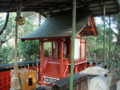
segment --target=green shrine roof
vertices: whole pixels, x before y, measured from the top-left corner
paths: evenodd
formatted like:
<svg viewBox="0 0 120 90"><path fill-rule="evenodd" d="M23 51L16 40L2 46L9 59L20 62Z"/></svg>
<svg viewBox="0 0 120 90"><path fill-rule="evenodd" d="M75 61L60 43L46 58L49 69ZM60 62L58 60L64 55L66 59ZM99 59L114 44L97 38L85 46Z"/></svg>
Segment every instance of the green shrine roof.
<svg viewBox="0 0 120 90"><path fill-rule="evenodd" d="M42 25L37 29L31 33L21 38L22 40L31 39L45 38L56 37L68 37L72 36L72 13L67 13L69 14L62 14L57 16L49 17L48 17ZM80 32L85 26L88 22L89 17L90 13L90 12L87 11L86 13L85 10L83 14L83 12L81 13L77 13L76 24L77 22L76 27L76 34Z"/></svg>

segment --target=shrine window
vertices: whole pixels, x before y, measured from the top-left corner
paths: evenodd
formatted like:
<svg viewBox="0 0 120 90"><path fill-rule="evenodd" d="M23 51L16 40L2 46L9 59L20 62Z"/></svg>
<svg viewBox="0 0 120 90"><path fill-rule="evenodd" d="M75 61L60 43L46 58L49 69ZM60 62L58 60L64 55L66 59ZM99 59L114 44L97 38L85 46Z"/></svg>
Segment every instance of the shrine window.
<svg viewBox="0 0 120 90"><path fill-rule="evenodd" d="M45 42L44 45L44 56L46 57L50 57L51 56L51 52L52 48L50 47L52 47L52 43L50 42Z"/></svg>

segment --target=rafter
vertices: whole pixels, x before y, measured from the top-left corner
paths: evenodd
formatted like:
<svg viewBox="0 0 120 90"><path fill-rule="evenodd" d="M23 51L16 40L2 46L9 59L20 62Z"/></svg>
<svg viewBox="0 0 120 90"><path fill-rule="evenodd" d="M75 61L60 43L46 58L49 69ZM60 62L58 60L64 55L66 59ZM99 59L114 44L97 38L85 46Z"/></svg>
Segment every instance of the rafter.
<svg viewBox="0 0 120 90"><path fill-rule="evenodd" d="M46 1L48 0L33 0L35 1L32 0L22 3L23 7L27 7L28 6L38 4ZM14 4L10 7L12 8L7 8L2 11L9 11L16 10L17 6L18 5Z"/></svg>
<svg viewBox="0 0 120 90"><path fill-rule="evenodd" d="M70 9L72 6L72 0L5 0L1 0L0 3L0 12L16 12L17 5L19 5L16 3L20 3L20 1L22 2L23 7L24 7L22 11L29 11L42 12L40 13L44 14L44 16L56 14L60 12L70 10ZM83 8L83 7L88 9L92 11L94 14L95 15L99 13L99 15L103 13L102 10L103 12L103 5L101 3L104 1L102 0L77 0L77 8ZM118 4L116 0L105 0L106 4L106 7L110 7L110 9L108 8L109 10L105 12L108 13L115 13L119 12L119 9ZM98 7L102 9L99 10L95 9ZM102 5L97 5L100 4ZM59 12L54 12L57 11ZM114 9L116 10L113 10ZM112 11L109 11L110 10Z"/></svg>

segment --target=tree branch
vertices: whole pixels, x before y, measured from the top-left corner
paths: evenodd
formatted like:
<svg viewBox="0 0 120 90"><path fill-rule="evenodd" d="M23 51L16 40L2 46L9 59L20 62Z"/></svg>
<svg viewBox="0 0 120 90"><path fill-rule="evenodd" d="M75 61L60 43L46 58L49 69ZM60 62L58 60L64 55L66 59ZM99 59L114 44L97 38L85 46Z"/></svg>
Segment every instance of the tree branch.
<svg viewBox="0 0 120 90"><path fill-rule="evenodd" d="M7 25L9 17L9 11L6 16L5 24L4 25L2 29L1 31L0 29L0 34L1 36L4 31Z"/></svg>
<svg viewBox="0 0 120 90"><path fill-rule="evenodd" d="M112 28L110 27L109 27L113 32L115 35L116 36L118 36L118 34L114 32ZM105 18L105 22L109 25L108 19L107 21ZM103 21L103 18L102 19Z"/></svg>

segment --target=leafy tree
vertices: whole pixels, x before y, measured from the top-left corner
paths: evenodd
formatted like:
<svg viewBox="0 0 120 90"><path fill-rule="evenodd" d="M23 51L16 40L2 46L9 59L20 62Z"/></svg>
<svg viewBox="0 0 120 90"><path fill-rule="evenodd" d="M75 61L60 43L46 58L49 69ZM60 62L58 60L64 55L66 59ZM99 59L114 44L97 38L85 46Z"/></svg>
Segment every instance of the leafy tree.
<svg viewBox="0 0 120 90"><path fill-rule="evenodd" d="M34 40L30 41L20 42L18 43L19 47L19 57L23 59L24 60L34 60L39 59L39 50L40 52L39 43L38 41L32 41Z"/></svg>
<svg viewBox="0 0 120 90"><path fill-rule="evenodd" d="M111 27L109 27L109 20L108 22L109 18L107 16L106 18L105 25L106 27L105 34L106 32L105 37L105 61L108 61L109 59L109 52L110 54L110 67L111 65L110 69L111 73L114 73L114 76L120 78L120 73L119 75L120 69L120 42L119 44L120 37L119 39L120 35L120 24L119 26L120 22L120 15L114 15L110 18L111 20L110 25L111 23ZM89 37L88 40L88 58L92 60L103 61L103 32L104 28L103 27L103 23L99 23L101 24L96 24L98 32L98 33L97 37ZM116 34L115 30L115 28L118 32ZM109 50L109 43L110 45L110 53ZM100 17L101 19L103 18L101 17ZM110 44L109 42L110 39Z"/></svg>
<svg viewBox="0 0 120 90"><path fill-rule="evenodd" d="M98 34L95 38L94 36L88 37L88 52L89 50L88 54L88 58L92 60L96 60L97 58L97 61L102 61L103 59L103 42L104 44L103 39L103 32L104 28L102 28L103 26L102 22L101 24L96 24L98 33ZM111 34L114 32L110 29L109 28L108 26L105 31L106 32L105 39L105 59L108 59L109 50L108 52L109 44L109 34L113 35ZM110 43L111 45L115 42L112 42L113 38L113 36L111 36L110 39Z"/></svg>
<svg viewBox="0 0 120 90"><path fill-rule="evenodd" d="M4 31L0 36L0 48L1 48L3 44L10 40L12 37L13 39L14 34L13 33L15 29L14 30L15 24L15 20L14 22L15 18L15 13L11 14L10 15L6 29ZM0 25L0 29L2 29L4 21L4 20L1 16ZM2 15L4 15L3 13Z"/></svg>
<svg viewBox="0 0 120 90"><path fill-rule="evenodd" d="M6 60L3 62L6 63L11 62L11 60L13 57L13 47L9 46L10 47L3 46L5 47L0 48L0 57Z"/></svg>
<svg viewBox="0 0 120 90"><path fill-rule="evenodd" d="M12 53L10 52L9 51L9 50L13 52L14 50L14 39L15 25L15 21L16 13L10 13L10 15L7 26L2 35L0 35L0 58L2 58L8 60L12 60L10 61L14 60L14 53ZM33 12L28 13L30 12L25 13L27 12L22 13L23 17L24 15L25 21L25 25L21 26L19 26L18 31L18 38L21 37L22 37L36 29L38 27L38 23L37 21L38 17L37 13ZM17 49L20 50L17 52L21 52L19 54L20 58L18 59L21 60L24 58L24 60L30 59L30 60L38 58L39 52L38 54L34 54L40 51L39 50L39 49L36 50L35 47L36 49L36 44L39 42L34 41L30 41L23 43L25 42L20 42L22 41L18 39L18 44L21 49ZM0 23L0 29L3 25L4 19L2 18L5 18L1 16ZM9 54L10 57L11 55L11 58L10 58L6 56L5 58L5 55L8 55L9 52ZM21 47L25 47L26 45L26 48L23 48ZM39 43L37 46L39 47ZM36 51L32 50L35 49ZM25 55L22 54L24 53ZM27 56L30 55L29 57ZM28 48L27 46L28 44ZM8 52L7 51L8 49ZM33 52L30 52L31 51ZM29 55L26 55L27 54ZM36 56L33 56L34 55Z"/></svg>
<svg viewBox="0 0 120 90"><path fill-rule="evenodd" d="M120 15L118 14L114 15L112 15L112 19L114 26L114 27L118 32L119 33L115 33L115 34L117 38L117 43L116 43L119 47L120 45Z"/></svg>

